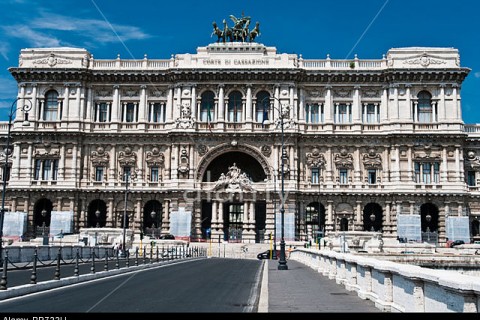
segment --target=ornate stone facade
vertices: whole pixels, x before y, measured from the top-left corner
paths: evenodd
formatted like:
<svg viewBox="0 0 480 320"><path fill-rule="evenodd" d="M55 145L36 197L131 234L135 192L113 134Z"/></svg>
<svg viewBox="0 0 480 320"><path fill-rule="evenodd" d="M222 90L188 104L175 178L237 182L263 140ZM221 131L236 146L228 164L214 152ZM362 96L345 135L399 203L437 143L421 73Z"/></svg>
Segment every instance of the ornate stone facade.
<svg viewBox="0 0 480 320"><path fill-rule="evenodd" d="M376 60L303 59L302 55L278 53L275 48L252 42L220 42L197 48L195 54L179 54L164 60L143 59L139 60L96 60L87 50L71 48L36 48L21 50L19 66L9 69L19 86L18 98L31 100L33 107L28 115L18 112L12 132L13 143L6 209L28 212L29 233L34 235L42 209L74 211L75 229L97 225L95 211L100 209L102 222L107 227L121 227L124 210L128 213L128 228L138 233L147 226L156 225L164 233L170 232L172 217L180 211L192 213L191 239L200 239L209 234L230 241L264 241L276 228L274 223L282 189L285 195L286 239L306 240L337 230L382 231L385 238L398 236L397 216L401 214L420 215L421 230L436 231L439 242L446 241L448 216L469 216L472 237L478 234L478 192L480 142L477 126L465 126L461 118L460 86L470 70L459 65L458 50L450 48L398 48L389 50L384 58ZM150 212L160 212L152 223ZM28 117L29 125L20 125Z"/></svg>

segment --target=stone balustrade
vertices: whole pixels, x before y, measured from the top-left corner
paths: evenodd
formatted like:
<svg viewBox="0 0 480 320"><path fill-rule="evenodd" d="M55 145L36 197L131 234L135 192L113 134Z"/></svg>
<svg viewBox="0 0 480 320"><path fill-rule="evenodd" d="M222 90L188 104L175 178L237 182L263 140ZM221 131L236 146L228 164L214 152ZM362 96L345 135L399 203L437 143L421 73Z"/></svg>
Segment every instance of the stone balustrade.
<svg viewBox="0 0 480 320"><path fill-rule="evenodd" d="M455 271L423 268L418 266L398 263L370 258L347 253L340 253L328 250L322 251L310 249L300 249L292 252L289 258L299 261L340 284L350 291L356 291L359 297L373 301L376 307L383 311L396 312L480 312L480 277L465 275Z"/></svg>

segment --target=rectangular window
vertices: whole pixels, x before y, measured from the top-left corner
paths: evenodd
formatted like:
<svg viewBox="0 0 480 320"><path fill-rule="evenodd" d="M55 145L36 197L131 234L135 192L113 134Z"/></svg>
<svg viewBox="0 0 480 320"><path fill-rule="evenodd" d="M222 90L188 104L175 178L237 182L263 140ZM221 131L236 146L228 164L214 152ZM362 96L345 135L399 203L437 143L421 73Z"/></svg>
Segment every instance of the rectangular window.
<svg viewBox="0 0 480 320"><path fill-rule="evenodd" d="M337 115L338 123L349 123L351 122L351 118L349 105L345 104L340 104L338 105L337 106Z"/></svg>
<svg viewBox="0 0 480 320"><path fill-rule="evenodd" d="M43 163L42 180L49 180L51 176L52 166L52 160L48 159L45 159Z"/></svg>
<svg viewBox="0 0 480 320"><path fill-rule="evenodd" d="M47 121L53 121L57 120L57 114L59 106L58 102L56 101L48 101L45 103L44 116L44 120Z"/></svg>
<svg viewBox="0 0 480 320"><path fill-rule="evenodd" d="M99 182L103 181L104 175L104 167L102 166L97 166L95 169L95 181Z"/></svg>
<svg viewBox="0 0 480 320"><path fill-rule="evenodd" d="M416 162L415 165L415 181L416 183L420 183L421 182L420 175L420 163Z"/></svg>
<svg viewBox="0 0 480 320"><path fill-rule="evenodd" d="M474 171L468 171L467 174L467 185L470 186L476 186L476 172Z"/></svg>
<svg viewBox="0 0 480 320"><path fill-rule="evenodd" d="M151 167L150 170L150 181L153 182L158 182L159 180L159 168L157 167Z"/></svg>
<svg viewBox="0 0 480 320"><path fill-rule="evenodd" d="M58 177L58 171L59 161L58 159L54 159L53 161L52 159L52 173L51 180L56 181Z"/></svg>
<svg viewBox="0 0 480 320"><path fill-rule="evenodd" d="M165 104L155 103L150 105L149 116L149 122L157 123L161 123L165 122L165 116L166 118L165 109Z"/></svg>
<svg viewBox="0 0 480 320"><path fill-rule="evenodd" d="M319 168L311 168L311 172L312 174L311 179L311 183L314 184L318 184L319 182L319 175L320 171Z"/></svg>
<svg viewBox="0 0 480 320"><path fill-rule="evenodd" d="M135 120L135 107L134 103L127 103L125 106L126 110L125 117L125 122L134 122Z"/></svg>
<svg viewBox="0 0 480 320"><path fill-rule="evenodd" d="M100 103L98 106L98 122L107 122L108 120L108 107L107 103Z"/></svg>
<svg viewBox="0 0 480 320"><path fill-rule="evenodd" d="M429 163L423 163L422 166L423 182L427 184L431 184L432 183L431 176L431 164Z"/></svg>
<svg viewBox="0 0 480 320"><path fill-rule="evenodd" d="M377 119L375 111L375 105L373 104L368 104L365 109L366 115L365 120L366 118L366 123L377 123Z"/></svg>
<svg viewBox="0 0 480 320"><path fill-rule="evenodd" d="M40 159L36 159L35 162L34 179L35 180L40 180L40 176L41 168L42 161Z"/></svg>
<svg viewBox="0 0 480 320"><path fill-rule="evenodd" d="M434 164L433 162L434 176L434 183L439 183L440 181L440 169L439 164L440 163L436 162Z"/></svg>
<svg viewBox="0 0 480 320"><path fill-rule="evenodd" d="M418 121L421 123L431 123L432 121L432 105L430 104L418 104Z"/></svg>
<svg viewBox="0 0 480 320"><path fill-rule="evenodd" d="M374 169L368 169L368 183L371 184L376 184L376 170Z"/></svg>
<svg viewBox="0 0 480 320"><path fill-rule="evenodd" d="M342 184L348 184L348 169L340 169L339 172L339 183Z"/></svg>
<svg viewBox="0 0 480 320"><path fill-rule="evenodd" d="M440 183L440 162L434 162L432 163L428 162L415 162L415 182L418 183L430 184L435 183Z"/></svg>
<svg viewBox="0 0 480 320"><path fill-rule="evenodd" d="M129 181L130 181L131 173L131 167L129 166L124 166L123 169L124 173L123 176L123 180L124 182Z"/></svg>

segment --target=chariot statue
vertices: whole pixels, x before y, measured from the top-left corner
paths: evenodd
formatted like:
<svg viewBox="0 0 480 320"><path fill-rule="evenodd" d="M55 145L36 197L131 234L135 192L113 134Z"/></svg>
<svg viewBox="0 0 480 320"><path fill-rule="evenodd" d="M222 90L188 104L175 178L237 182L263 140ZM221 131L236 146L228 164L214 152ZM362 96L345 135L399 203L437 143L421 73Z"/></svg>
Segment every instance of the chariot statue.
<svg viewBox="0 0 480 320"><path fill-rule="evenodd" d="M251 19L251 17L245 16L242 12L242 16L238 18L233 15L229 16L233 23L232 27L228 26L226 19L223 20L223 29L220 29L215 21L213 23L213 31L211 36L217 35L217 43L221 41L224 43L228 41L231 42L250 42L254 41L256 37L260 35L259 22L256 22L255 27L251 30L249 30Z"/></svg>

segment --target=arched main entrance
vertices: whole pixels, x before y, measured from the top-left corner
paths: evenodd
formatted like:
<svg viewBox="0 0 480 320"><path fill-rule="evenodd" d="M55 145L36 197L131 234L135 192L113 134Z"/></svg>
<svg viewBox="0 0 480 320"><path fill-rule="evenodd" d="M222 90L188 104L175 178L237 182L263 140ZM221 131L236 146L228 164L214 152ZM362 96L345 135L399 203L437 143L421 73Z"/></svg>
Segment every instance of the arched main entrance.
<svg viewBox="0 0 480 320"><path fill-rule="evenodd" d="M217 157L211 157L209 164L202 163L198 166L204 188L208 194L208 199L201 199L201 218L199 227L202 238L222 239L231 242L263 242L265 237L266 221L266 202L264 198L257 198L258 186L266 181L267 174L257 158L251 155L255 153L248 148L248 152L239 151L237 147L232 150L225 150L225 146L213 152ZM264 185L261 190L264 191Z"/></svg>

